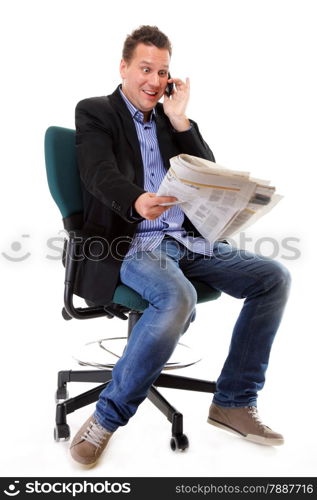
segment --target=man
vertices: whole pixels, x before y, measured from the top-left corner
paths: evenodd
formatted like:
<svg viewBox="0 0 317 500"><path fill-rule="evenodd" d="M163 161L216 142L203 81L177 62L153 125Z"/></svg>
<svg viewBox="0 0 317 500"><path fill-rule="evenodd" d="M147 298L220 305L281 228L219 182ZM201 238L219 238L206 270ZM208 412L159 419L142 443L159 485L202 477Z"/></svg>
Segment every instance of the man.
<svg viewBox="0 0 317 500"><path fill-rule="evenodd" d="M99 304L109 303L118 280L137 291L150 304L134 328L124 353L114 368L112 381L101 394L94 413L84 424L72 441L71 456L80 463L92 465L97 461L114 431L127 423L145 397L150 386L158 376L192 318L197 298L195 290L189 279L195 278L234 297L246 299L233 331L229 353L217 383L217 389L210 407L208 422L241 435L250 441L270 445L283 444L283 437L262 424L256 408L257 393L263 386L271 348L287 298L290 280L287 270L278 263L232 247L222 241L211 245L200 235L177 205L170 205L176 198L155 195L169 165L169 158L181 153L185 153L215 161L212 152L204 141L195 122L187 118L186 109L189 98L189 79L169 78L171 46L167 37L155 27L142 26L126 38L120 65L122 83L111 96L86 99L76 106L76 119L78 162L83 184L85 231L88 235L102 237L109 249L100 258L91 258L80 264L75 292ZM170 98L164 93L169 82L175 85Z"/></svg>

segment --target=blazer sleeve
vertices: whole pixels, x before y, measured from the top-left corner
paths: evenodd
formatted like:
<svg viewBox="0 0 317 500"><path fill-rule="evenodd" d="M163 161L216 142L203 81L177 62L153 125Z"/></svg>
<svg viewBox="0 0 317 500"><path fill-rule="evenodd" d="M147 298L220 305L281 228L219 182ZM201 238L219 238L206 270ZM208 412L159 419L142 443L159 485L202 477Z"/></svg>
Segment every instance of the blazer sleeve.
<svg viewBox="0 0 317 500"><path fill-rule="evenodd" d="M110 116L107 116L105 105L100 106L100 100L92 98L81 101L77 104L75 112L77 160L81 179L86 189L95 197L108 208L112 210L128 222L137 222L129 216L134 202L145 190L129 180L118 164L115 152L114 135L114 131Z"/></svg>
<svg viewBox="0 0 317 500"><path fill-rule="evenodd" d="M174 132L174 138L180 150L183 154L187 154L199 157L208 160L215 162L215 158L211 150L208 145L204 140L195 121L191 120L190 121L191 126L189 130L182 132Z"/></svg>

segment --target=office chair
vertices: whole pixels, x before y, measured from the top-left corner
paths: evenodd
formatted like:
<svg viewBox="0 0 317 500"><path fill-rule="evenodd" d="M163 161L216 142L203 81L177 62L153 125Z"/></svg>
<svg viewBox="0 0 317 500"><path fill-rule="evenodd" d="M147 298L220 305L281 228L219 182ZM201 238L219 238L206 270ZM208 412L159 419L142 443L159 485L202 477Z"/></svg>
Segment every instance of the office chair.
<svg viewBox="0 0 317 500"><path fill-rule="evenodd" d="M148 306L148 302L132 289L122 284L118 284L111 303L100 306L86 300L87 307L75 307L73 302L74 294L74 284L77 263L75 256L79 254L79 248L81 244L81 230L83 223L83 204L79 173L76 162L75 139L75 130L52 126L47 129L45 136L45 160L48 183L51 194L57 205L62 215L64 228L68 236L64 241L63 262L65 269L64 304L62 315L65 320L97 318L103 316L109 319L116 317L122 320L128 320L128 338L134 326ZM70 429L67 423L67 415L89 404L97 401L101 392L111 380L111 367L106 369L59 371L56 395L56 423L54 431L54 437L56 441L70 439ZM189 445L188 437L183 433L183 416L158 392L157 387L162 387L212 393L216 391L216 383L214 382L169 374L161 373L149 390L147 397L167 418L172 423L172 436L170 442L172 450L185 450ZM198 303L214 300L219 297L220 292L201 282L192 281L198 295ZM72 398L68 398L67 384L71 382L85 382L102 383L96 387Z"/></svg>

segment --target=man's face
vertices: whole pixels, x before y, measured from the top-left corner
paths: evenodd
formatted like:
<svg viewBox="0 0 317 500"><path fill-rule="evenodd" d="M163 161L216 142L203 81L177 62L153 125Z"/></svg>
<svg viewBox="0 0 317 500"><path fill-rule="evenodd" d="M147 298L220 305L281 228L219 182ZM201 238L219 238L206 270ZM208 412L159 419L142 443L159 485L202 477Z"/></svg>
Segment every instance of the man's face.
<svg viewBox="0 0 317 500"><path fill-rule="evenodd" d="M123 60L120 62L120 72L122 79L122 90L124 94L134 106L145 114L145 119L149 116L150 112L155 106L164 93L167 84L168 76L168 71L170 60L170 56L167 49L160 49L154 46L150 46L140 43L135 48L132 59L129 63Z"/></svg>

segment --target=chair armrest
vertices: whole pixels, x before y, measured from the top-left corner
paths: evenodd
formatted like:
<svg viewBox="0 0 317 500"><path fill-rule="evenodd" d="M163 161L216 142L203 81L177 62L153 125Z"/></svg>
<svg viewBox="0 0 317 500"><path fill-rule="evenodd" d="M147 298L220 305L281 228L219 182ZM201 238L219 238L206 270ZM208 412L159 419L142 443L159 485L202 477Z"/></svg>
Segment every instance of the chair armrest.
<svg viewBox="0 0 317 500"><path fill-rule="evenodd" d="M69 233L69 240L68 238L65 254L65 271L64 294L64 306L67 313L71 318L82 319L87 319L105 316L111 317L106 309L102 306L92 306L85 308L80 307L78 308L73 305L73 292L78 260L85 258L80 253L83 242L83 234L79 231L73 231Z"/></svg>

